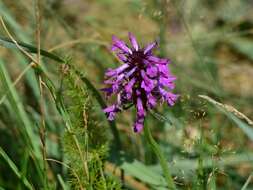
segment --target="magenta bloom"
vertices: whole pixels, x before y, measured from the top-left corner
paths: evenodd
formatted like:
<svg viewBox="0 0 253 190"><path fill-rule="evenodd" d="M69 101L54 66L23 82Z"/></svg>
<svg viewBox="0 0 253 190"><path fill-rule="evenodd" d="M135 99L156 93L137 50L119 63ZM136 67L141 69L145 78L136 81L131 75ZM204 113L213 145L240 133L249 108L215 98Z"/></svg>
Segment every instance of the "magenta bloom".
<svg viewBox="0 0 253 190"><path fill-rule="evenodd" d="M132 33L129 33L129 38L132 47L130 47L124 42L113 36L112 51L114 51L123 64L115 69L108 69L105 74L106 80L103 82L109 86L106 88L102 89L106 94L106 96L117 95L117 101L113 105L106 108L104 110L109 120L114 120L116 113L128 108L132 105L135 105L137 111L136 116L136 120L134 126L134 132L139 132L143 129L144 120L148 110L154 108L158 102L163 103L165 100L169 106L173 106L178 97L178 95L172 93L171 90L175 88L174 82L177 78L171 74L168 65L171 62L167 59L159 58L153 55L152 50L159 45L155 42L149 44L144 48L139 47L138 43Z"/></svg>

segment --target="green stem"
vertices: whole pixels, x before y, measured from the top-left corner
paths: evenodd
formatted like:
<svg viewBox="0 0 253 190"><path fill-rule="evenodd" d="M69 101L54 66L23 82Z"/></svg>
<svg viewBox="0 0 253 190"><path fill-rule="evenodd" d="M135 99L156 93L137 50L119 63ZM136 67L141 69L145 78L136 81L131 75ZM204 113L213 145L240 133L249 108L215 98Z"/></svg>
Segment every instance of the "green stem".
<svg viewBox="0 0 253 190"><path fill-rule="evenodd" d="M168 164L159 146L153 138L150 131L149 127L145 126L144 129L144 133L145 137L150 145L152 149L158 158L164 174L167 184L169 189L175 190L176 188L174 184L173 179L170 173L169 169Z"/></svg>

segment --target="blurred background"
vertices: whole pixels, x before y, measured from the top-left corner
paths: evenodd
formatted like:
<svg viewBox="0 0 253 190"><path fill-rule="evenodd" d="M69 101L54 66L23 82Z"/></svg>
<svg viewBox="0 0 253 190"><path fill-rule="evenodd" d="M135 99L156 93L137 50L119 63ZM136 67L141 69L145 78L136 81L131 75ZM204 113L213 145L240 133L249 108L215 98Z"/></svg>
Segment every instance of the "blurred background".
<svg viewBox="0 0 253 190"><path fill-rule="evenodd" d="M110 52L111 35L115 35L127 41L127 36L129 31L135 34L139 42L144 45L155 40L159 41L160 45L155 54L172 59L170 66L173 74L177 76L175 93L180 94L180 99L174 107L159 106L154 114L149 114L146 123L151 129L154 137L158 142L171 166L171 170L178 189L253 189L253 128L252 124L253 110L253 0L221 0L217 1L203 0L41 0L40 4L41 24L40 28L41 48L67 59L81 71L97 89L103 88L104 71L108 68L115 68L120 64ZM41 147L39 127L42 115L40 108L40 93L35 71L26 67L31 61L17 50L0 47L0 189L29 189L28 182L35 189L42 189L42 177L36 170L36 159L31 156L29 152L31 146ZM104 163L105 174L113 176L115 181L120 181L119 167L125 171L125 189L166 189L161 169L155 156L148 146L142 134L134 134L132 127L135 113L130 110L118 115L116 121L122 143L121 153L124 159L119 162L117 154L110 149ZM36 46L36 0L0 0L0 13L12 35L18 40ZM65 126L48 91L44 90L45 105L46 157L65 162L64 144L62 140ZM48 161L47 177L50 182L50 189L70 189L68 172L58 164ZM61 88L62 68L52 60L42 59L43 65L49 76L57 88ZM98 121L105 132L106 140L111 148L115 142L105 117L95 101L93 107L98 116ZM8 37L1 25L0 30L1 36ZM199 95L205 95L211 98L202 99ZM239 115L233 108L238 109Z"/></svg>

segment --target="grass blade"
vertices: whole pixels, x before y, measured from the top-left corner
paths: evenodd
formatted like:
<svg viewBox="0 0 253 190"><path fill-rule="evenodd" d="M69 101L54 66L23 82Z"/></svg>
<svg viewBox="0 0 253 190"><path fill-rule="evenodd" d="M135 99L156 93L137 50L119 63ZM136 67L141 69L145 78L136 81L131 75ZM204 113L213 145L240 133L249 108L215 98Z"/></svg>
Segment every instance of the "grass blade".
<svg viewBox="0 0 253 190"><path fill-rule="evenodd" d="M3 37L0 36L0 45L7 48L12 49L18 49L14 42L11 40L7 38ZM56 55L44 50L40 50L41 55L43 55L43 56L51 59L58 62L64 63L65 61L63 59ZM21 42L17 42L19 46L20 46L26 50L28 52L32 53L36 53L38 52L37 47L32 46L26 43Z"/></svg>
<svg viewBox="0 0 253 190"><path fill-rule="evenodd" d="M61 186L63 190L68 190L69 189L62 178L60 174L57 174L57 177Z"/></svg>
<svg viewBox="0 0 253 190"><path fill-rule="evenodd" d="M23 183L28 189L32 190L33 188L31 184L24 175L23 177L20 171L19 173L19 171L16 165L15 164L9 157L1 147L0 148L0 154L2 158L6 161L9 166L15 174Z"/></svg>
<svg viewBox="0 0 253 190"><path fill-rule="evenodd" d="M243 186L241 190L246 190L246 189L250 182L252 178L253 174L253 173L251 174L250 175Z"/></svg>
<svg viewBox="0 0 253 190"><path fill-rule="evenodd" d="M7 98L10 103L13 110L16 114L17 121L20 127L22 126L23 127L25 132L24 135L24 139L28 146L30 146L31 150L33 150L35 154L39 159L40 155L40 150L39 140L36 135L34 131L33 126L26 112L25 111L24 107L21 102L20 98L15 89L12 85L12 83L8 74L4 66L4 64L1 59L0 62L0 78L3 85L6 91L9 91Z"/></svg>

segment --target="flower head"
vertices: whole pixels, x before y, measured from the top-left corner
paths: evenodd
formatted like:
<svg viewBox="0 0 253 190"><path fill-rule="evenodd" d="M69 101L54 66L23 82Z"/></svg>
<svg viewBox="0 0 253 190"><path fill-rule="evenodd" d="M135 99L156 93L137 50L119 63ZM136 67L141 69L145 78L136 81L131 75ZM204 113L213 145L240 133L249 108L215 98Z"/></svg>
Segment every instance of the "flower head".
<svg viewBox="0 0 253 190"><path fill-rule="evenodd" d="M159 58L153 55L152 50L158 46L157 42L152 43L143 48L140 47L136 39L132 33L129 33L129 39L132 47L129 46L123 41L114 36L112 38L112 49L116 54L118 58L123 64L115 69L108 69L105 74L106 79L104 83L109 86L101 90L105 91L107 98L113 95L117 95L117 101L112 105L103 110L107 114L108 120L114 120L116 113L121 111L133 104L136 108L136 120L133 128L135 132L140 132L143 127L146 114L148 110L154 108L158 102L163 103L165 100L169 106L173 106L178 97L178 95L172 93L171 90L175 88L174 82L177 78L171 74L168 65L171 62L167 59Z"/></svg>

